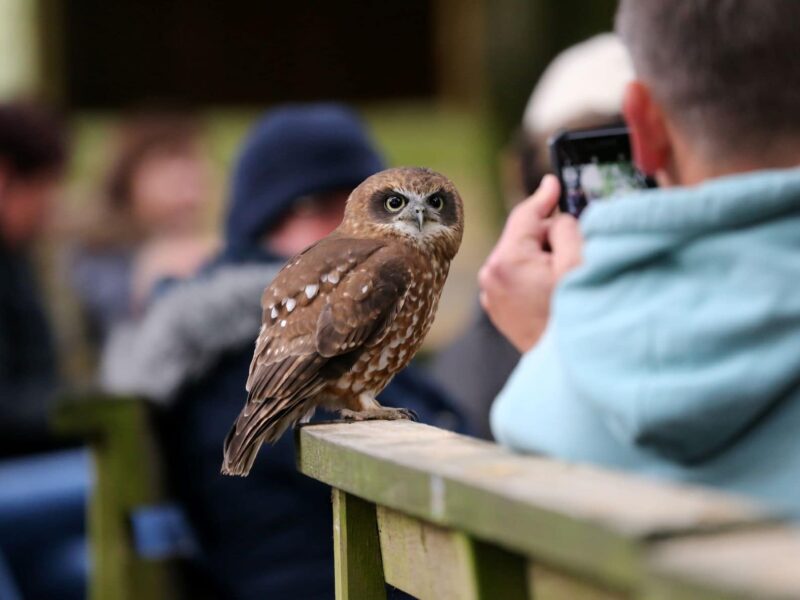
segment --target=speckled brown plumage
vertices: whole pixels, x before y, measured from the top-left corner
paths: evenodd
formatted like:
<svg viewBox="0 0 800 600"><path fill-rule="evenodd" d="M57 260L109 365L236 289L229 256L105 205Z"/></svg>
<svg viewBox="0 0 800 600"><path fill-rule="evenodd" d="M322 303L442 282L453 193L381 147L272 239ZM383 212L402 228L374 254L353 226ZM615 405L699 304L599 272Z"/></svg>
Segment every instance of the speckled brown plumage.
<svg viewBox="0 0 800 600"><path fill-rule="evenodd" d="M389 169L367 179L351 193L342 224L330 235L289 260L262 295L263 320L247 382L248 400L226 440L222 473L246 476L262 443L276 441L289 426L311 417L317 406L340 411L347 418L408 418L409 411L380 406L375 399L395 374L408 364L420 347L432 323L452 258L459 248L463 231L463 206L457 191L448 179L426 168Z"/></svg>

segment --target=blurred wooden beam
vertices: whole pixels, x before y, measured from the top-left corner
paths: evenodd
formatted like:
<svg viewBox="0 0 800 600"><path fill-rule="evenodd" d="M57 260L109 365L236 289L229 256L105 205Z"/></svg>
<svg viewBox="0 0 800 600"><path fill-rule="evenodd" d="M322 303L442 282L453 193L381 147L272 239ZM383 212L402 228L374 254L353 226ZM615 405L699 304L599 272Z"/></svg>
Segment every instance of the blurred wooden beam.
<svg viewBox="0 0 800 600"><path fill-rule="evenodd" d="M59 101L63 97L62 34L61 0L0 0L0 101L18 98L33 98L53 102Z"/></svg>
<svg viewBox="0 0 800 600"><path fill-rule="evenodd" d="M435 30L432 34L435 40L437 95L443 102L465 106L474 109L485 108L487 86L485 46L486 42L485 22L487 9L485 0L438 0L433 5Z"/></svg>
<svg viewBox="0 0 800 600"><path fill-rule="evenodd" d="M38 93L41 78L41 55L38 39L38 4L30 0L0 0L0 99L5 99Z"/></svg>

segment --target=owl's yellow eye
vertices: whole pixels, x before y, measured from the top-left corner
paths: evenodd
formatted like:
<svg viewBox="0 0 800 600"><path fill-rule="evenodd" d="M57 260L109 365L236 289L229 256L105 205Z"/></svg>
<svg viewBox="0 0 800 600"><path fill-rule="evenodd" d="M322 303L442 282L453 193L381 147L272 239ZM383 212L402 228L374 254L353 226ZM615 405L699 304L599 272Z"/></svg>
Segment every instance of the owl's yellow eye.
<svg viewBox="0 0 800 600"><path fill-rule="evenodd" d="M438 194L434 194L427 198L427 202L430 207L435 210L440 210L443 206L444 202L442 196Z"/></svg>
<svg viewBox="0 0 800 600"><path fill-rule="evenodd" d="M390 212L398 212L405 206L407 201L404 197L400 196L393 195L388 197L385 201L385 205L386 209Z"/></svg>

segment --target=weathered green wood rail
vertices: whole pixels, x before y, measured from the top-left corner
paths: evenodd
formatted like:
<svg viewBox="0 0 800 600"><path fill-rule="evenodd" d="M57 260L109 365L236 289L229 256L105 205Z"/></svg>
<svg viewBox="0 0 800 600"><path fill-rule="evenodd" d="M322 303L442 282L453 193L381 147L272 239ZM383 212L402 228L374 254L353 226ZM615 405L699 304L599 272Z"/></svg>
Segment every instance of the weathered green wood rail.
<svg viewBox="0 0 800 600"><path fill-rule="evenodd" d="M93 463L94 484L88 507L88 526L90 539L91 569L88 600L171 600L177 597L177 589L169 565L163 562L145 560L136 555L131 537L130 515L136 508L157 503L163 499L155 440L150 427L148 407L143 401L131 398L116 398L99 395L95 397L68 399L59 405L53 416L53 428L64 436L85 440L90 449Z"/></svg>
<svg viewBox="0 0 800 600"><path fill-rule="evenodd" d="M495 445L411 422L371 422L311 425L298 430L298 469L332 487L337 600L370 600L386 598L385 582L423 600L524 600L643 599L647 600L730 599L800 599L800 533L747 501L701 488L658 483L628 475L541 458L517 456Z"/></svg>

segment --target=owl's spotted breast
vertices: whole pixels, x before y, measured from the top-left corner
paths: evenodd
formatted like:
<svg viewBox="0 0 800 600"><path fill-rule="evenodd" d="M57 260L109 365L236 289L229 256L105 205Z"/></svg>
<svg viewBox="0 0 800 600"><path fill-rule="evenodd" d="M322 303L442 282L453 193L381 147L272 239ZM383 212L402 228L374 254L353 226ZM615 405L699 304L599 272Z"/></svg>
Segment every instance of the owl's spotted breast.
<svg viewBox="0 0 800 600"><path fill-rule="evenodd" d="M365 349L358 357L348 372L321 390L320 394L325 400L325 404L335 406L341 404L358 410L358 395L365 392L374 397L380 393L397 373L409 363L421 346L433 323L449 265L440 264L433 268L424 257L418 256L407 256L410 278L409 284L396 315L389 326L380 345Z"/></svg>

